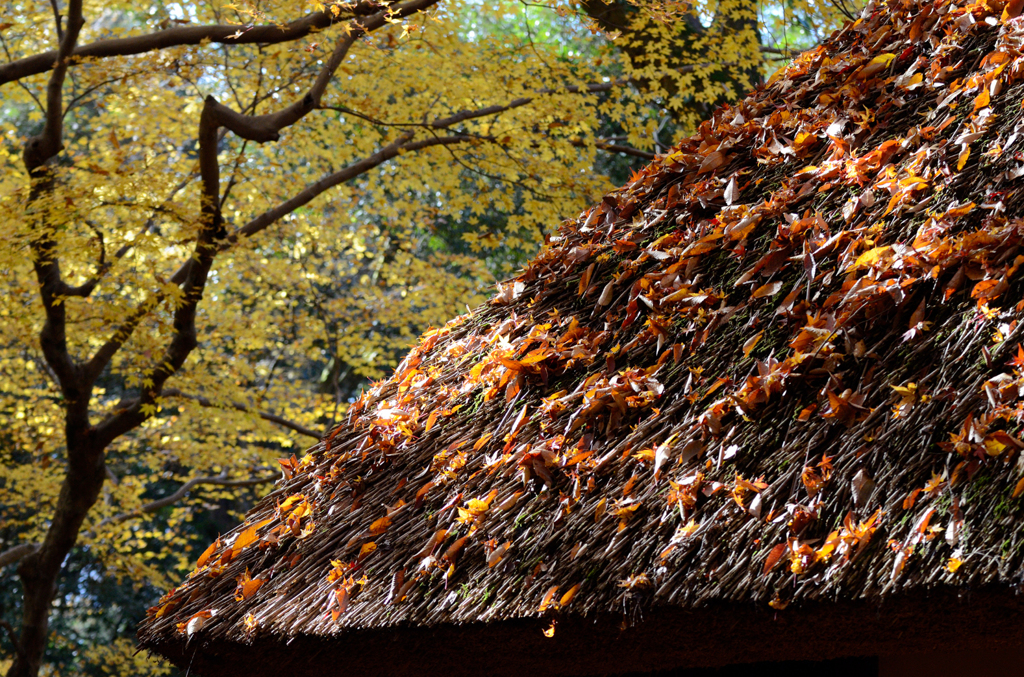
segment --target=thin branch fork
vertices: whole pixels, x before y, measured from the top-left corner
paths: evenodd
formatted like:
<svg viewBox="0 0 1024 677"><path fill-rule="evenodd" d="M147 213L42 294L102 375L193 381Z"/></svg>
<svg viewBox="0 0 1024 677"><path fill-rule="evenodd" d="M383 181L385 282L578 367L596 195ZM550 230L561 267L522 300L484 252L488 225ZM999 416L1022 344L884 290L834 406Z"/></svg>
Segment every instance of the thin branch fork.
<svg viewBox="0 0 1024 677"><path fill-rule="evenodd" d="M533 101L534 97L522 97L503 105L494 105L476 110L464 110L445 118L441 118L429 123L402 122L398 123L384 122L343 106L331 105L318 107L321 110L329 110L355 116L376 125L390 127L410 127L444 128L461 121L499 114L503 112L527 105ZM598 139L593 143L597 148L611 152L622 153L649 160L656 159L656 154L616 143L607 139ZM583 90L588 92L605 91L611 87L608 83L594 84ZM587 145L584 141L577 139L570 142L575 146L583 148Z"/></svg>
<svg viewBox="0 0 1024 677"><path fill-rule="evenodd" d="M218 102L211 96L207 96L204 115L209 111L211 124L225 127L242 138L260 143L278 140L280 131L286 127L291 126L319 105L323 95L331 79L352 46L359 38L394 21L424 10L435 4L439 0L409 0L376 13L361 20L353 20L345 28L345 34L341 38L307 94L289 106L277 112L258 116L239 113Z"/></svg>
<svg viewBox="0 0 1024 677"><path fill-rule="evenodd" d="M104 518L86 535L93 538L100 529L111 524L118 524L133 518L153 513L177 503L196 487L204 485L232 487L248 487L273 482L281 476L276 474L245 479L230 479L226 472L213 476L202 476L189 479L170 495L144 504L135 510Z"/></svg>
<svg viewBox="0 0 1024 677"><path fill-rule="evenodd" d="M231 487L246 487L269 483L278 479L279 475L275 474L266 476L243 479L231 479L225 471L217 475L196 477L188 480L170 495L144 504L135 510L104 518L85 535L90 538L95 537L97 531L103 527L112 524L118 524L135 517L153 513L178 502L197 486L207 485ZM24 543L10 548L0 554L0 567L15 563L36 552L41 546L37 543ZM16 637L12 634L12 642Z"/></svg>
<svg viewBox="0 0 1024 677"><path fill-rule="evenodd" d="M272 225L281 218L310 202L329 189L346 182L404 153L416 151L435 146L445 146L487 140L475 135L460 134L417 140L413 140L414 135L412 131L408 131L373 154L346 167L308 186L288 200L254 218L228 235L219 245L218 253L225 251L243 239L251 237ZM183 284L195 262L191 259L181 265L169 280L177 284Z"/></svg>
<svg viewBox="0 0 1024 677"><path fill-rule="evenodd" d="M276 414L251 408L239 403L230 403L230 408L241 412L255 415L262 419L316 440L318 441L322 438L321 434L296 422L287 419ZM216 408L220 406L205 397L186 393L177 389L165 389L160 396L165 398L178 397L196 402L203 407Z"/></svg>
<svg viewBox="0 0 1024 677"><path fill-rule="evenodd" d="M6 632L10 641L14 648L18 656L24 660L25 656L24 651L19 640L16 632L11 624L4 620L0 620L0 625Z"/></svg>
<svg viewBox="0 0 1024 677"><path fill-rule="evenodd" d="M657 157L656 153L645 151L629 146L618 144L601 139L595 139L592 144L597 148L609 152L620 153L648 160L653 160ZM574 146L579 147L585 147L589 144L583 139L573 139L569 142Z"/></svg>

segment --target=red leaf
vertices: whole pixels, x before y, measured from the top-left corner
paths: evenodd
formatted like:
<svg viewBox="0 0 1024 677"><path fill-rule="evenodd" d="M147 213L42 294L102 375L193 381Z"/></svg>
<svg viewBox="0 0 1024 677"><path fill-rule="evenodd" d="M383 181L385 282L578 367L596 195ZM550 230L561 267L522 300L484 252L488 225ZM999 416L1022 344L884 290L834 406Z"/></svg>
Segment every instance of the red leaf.
<svg viewBox="0 0 1024 677"><path fill-rule="evenodd" d="M774 569L781 560L787 549L788 545L784 542L777 545L770 551L765 561L762 575L766 575Z"/></svg>

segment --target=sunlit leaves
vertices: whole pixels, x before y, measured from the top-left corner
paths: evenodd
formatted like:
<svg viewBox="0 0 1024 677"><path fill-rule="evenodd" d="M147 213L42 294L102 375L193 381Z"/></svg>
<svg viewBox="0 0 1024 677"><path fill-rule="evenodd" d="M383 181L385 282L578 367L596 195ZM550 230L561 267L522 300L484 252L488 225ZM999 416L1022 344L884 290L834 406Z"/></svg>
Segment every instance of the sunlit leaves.
<svg viewBox="0 0 1024 677"><path fill-rule="evenodd" d="M247 569L245 573L237 579L237 585L235 593L235 601L241 601L246 600L256 593L265 582L264 580L258 578L254 579L251 578Z"/></svg>

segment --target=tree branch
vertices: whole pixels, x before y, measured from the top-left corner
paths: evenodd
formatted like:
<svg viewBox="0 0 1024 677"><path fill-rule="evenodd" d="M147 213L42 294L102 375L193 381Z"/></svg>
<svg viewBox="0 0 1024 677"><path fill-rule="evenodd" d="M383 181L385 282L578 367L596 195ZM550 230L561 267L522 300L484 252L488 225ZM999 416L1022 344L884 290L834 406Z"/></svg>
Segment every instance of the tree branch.
<svg viewBox="0 0 1024 677"><path fill-rule="evenodd" d="M244 115L218 102L211 96L206 97L206 105L213 122L228 129L241 138L261 143L278 140L280 131L294 124L320 104L321 99L331 79L355 41L364 35L393 21L421 11L435 4L439 0L408 0L367 17L363 21L353 20L345 29L345 33L341 38L307 94L289 106L279 111L263 115Z"/></svg>
<svg viewBox="0 0 1024 677"><path fill-rule="evenodd" d="M444 118L439 118L429 123L421 122L404 122L392 123L373 118L359 112L343 106L318 106L322 110L330 110L347 114L353 115L379 126L419 127L435 129L446 129L459 122L498 114L530 104L535 100L535 96L517 98L507 104L497 104L474 110L463 110ZM564 91L570 93L596 93L608 91L616 86L627 83L627 79L619 79L606 83L599 83L580 86L575 85L567 87ZM559 90L547 89L537 90L537 95L560 93Z"/></svg>
<svg viewBox="0 0 1024 677"><path fill-rule="evenodd" d="M64 397L72 403L78 395L76 367L68 351L66 336L66 315L62 300L69 288L62 278L59 262L56 257L56 242L52 228L42 217L30 245L36 274L46 318L40 337L42 350L49 365L57 375ZM23 151L23 160L31 181L29 202L38 204L43 196L52 191L54 179L47 164L63 149L62 137L63 119L62 90L68 67L68 57L74 49L80 31L84 23L81 0L72 0L69 6L67 24L46 89L46 107L44 124L41 132L28 140Z"/></svg>
<svg viewBox="0 0 1024 677"><path fill-rule="evenodd" d="M566 93L602 93L631 82L630 78L618 78L605 83L594 83L583 85L571 85L561 89L548 88L536 90L536 96L517 98L507 104L497 104L478 109L460 111L447 117L437 119L431 122L389 122L377 119L345 106L333 105L317 106L321 110L329 110L351 115L367 121L375 125L387 127L418 127L432 129L448 128L459 122L497 114L527 105L536 100L537 96ZM699 63L686 65L672 69L682 74L693 72L699 69L720 65L725 66L734 64Z"/></svg>
<svg viewBox="0 0 1024 677"><path fill-rule="evenodd" d="M244 237L250 237L270 226L279 219L311 201L327 190L350 180L403 153L419 150L433 146L451 145L479 139L469 135L456 135L412 141L413 132L406 132L393 142L372 155L330 175L308 186L295 196L274 208L263 213L235 231L224 246L229 246ZM177 277L188 264L175 275Z"/></svg>
<svg viewBox="0 0 1024 677"><path fill-rule="evenodd" d="M224 251L236 244L242 239L250 237L264 230L281 218L308 203L330 188L340 185L401 154L435 146L445 146L479 140L483 137L462 134L412 141L413 131L408 131L372 155L354 163L308 186L290 199L256 217L234 231L219 245L219 251ZM176 284L181 284L187 277L195 262L192 258L181 265L170 279Z"/></svg>
<svg viewBox="0 0 1024 677"><path fill-rule="evenodd" d="M217 476L192 478L171 495L145 504L137 511L127 516L152 513L177 502L196 486L205 485L237 487L247 487L276 481L281 475L275 474L263 477L240 480L231 480L223 473ZM128 517L117 516L113 518L122 521Z"/></svg>
<svg viewBox="0 0 1024 677"><path fill-rule="evenodd" d="M658 156L654 153L619 144L611 143L602 139L598 139L593 142L596 148L609 152L620 153L648 160L653 160ZM588 145L583 139L574 139L570 141L571 145L578 147L585 147Z"/></svg>
<svg viewBox="0 0 1024 677"><path fill-rule="evenodd" d="M201 225L187 274L181 283L182 298L173 312L173 331L171 339L157 365L144 380L144 389L134 403L98 424L95 429L98 442L104 448L115 439L138 426L154 413L156 399L168 378L179 370L198 343L195 322L198 305L202 298L209 273L218 252L218 241L224 238L224 228L219 203L219 165L217 157L218 135L220 124L216 101L208 97L200 117L198 136L200 173L202 182L200 213ZM131 335L155 302L159 303L164 295L157 293L137 309L119 329L89 361L86 368L90 375L98 374Z"/></svg>
<svg viewBox="0 0 1024 677"><path fill-rule="evenodd" d="M19 650L9 670L8 675L34 675L38 673L48 635L48 619L58 574L67 554L75 544L83 521L99 495L103 482L103 447L97 448L90 437L88 407L93 383L82 380L82 371L68 351L64 298L71 288L63 281L57 256L57 227L50 219L52 208L48 201L55 188L56 178L50 165L63 149L63 89L70 58L83 25L82 0L69 0L66 24L46 88L46 107L43 129L24 144L23 159L29 178L28 211L36 221L30 244L33 265L46 318L39 335L40 345L47 364L56 376L63 397L66 470L58 498L42 543L12 548L3 554L4 561L20 561L18 574L22 581L23 597Z"/></svg>
<svg viewBox="0 0 1024 677"><path fill-rule="evenodd" d="M276 474L268 476L241 480L235 480L229 479L226 473L222 471L221 475L192 478L186 482L173 493L163 498L144 504L136 510L123 513L102 519L86 536L95 537L97 531L103 527L112 524L119 524L131 518L153 513L176 503L185 497L195 486L206 485L240 487L253 486L274 481L280 477Z"/></svg>
<svg viewBox="0 0 1024 677"><path fill-rule="evenodd" d="M82 369L85 376L90 382L94 382L116 353L131 336L144 318L164 300L165 296L164 292L158 292L145 300L115 329L113 333L85 364Z"/></svg>
<svg viewBox="0 0 1024 677"><path fill-rule="evenodd" d="M238 113L207 96L200 118L198 134L201 187L201 226L192 257L171 280L181 286L182 297L173 314L173 335L161 359L145 380L146 386L133 404L97 425L95 429L98 440L104 447L114 439L139 425L155 412L155 402L168 378L178 371L197 344L195 317L215 257L228 246L220 205L220 170L218 157L219 133L222 126L244 139L260 142L275 141L282 129L295 123L318 105L329 82L356 39L372 31L430 7L439 0L408 0L387 7L364 18L351 20L316 80L304 97L278 112L258 116ZM100 350L89 363L89 372L99 374L141 320L141 307L118 337Z"/></svg>
<svg viewBox="0 0 1024 677"><path fill-rule="evenodd" d="M230 407L238 411L255 415L262 419L319 441L322 437L321 433L315 431L300 424L275 414L250 408L240 403L231 403ZM203 407L220 408L217 404L204 397L183 392L177 389L167 389L160 395L164 397L178 397L194 401Z"/></svg>
<svg viewBox="0 0 1024 677"><path fill-rule="evenodd" d="M131 336L143 318L167 298L164 293L159 293L146 300L124 320L111 336L83 366L84 376L90 382L94 382L113 356ZM82 297L89 296L94 289L116 262L123 258L140 239L152 228L156 213L167 212L165 205L169 204L175 195L191 182L194 174L178 183L161 205L152 208L153 214L148 218L133 242L122 245L114 254L113 260L106 260L102 251L99 270L88 282L75 289L83 289Z"/></svg>
<svg viewBox="0 0 1024 677"><path fill-rule="evenodd" d="M219 203L219 165L216 152L224 128L254 140L273 140L286 125L293 124L318 103L339 64L358 37L432 5L438 0L411 0L388 6L362 2L355 7L372 8L365 19L351 19L342 38L305 98L271 116L244 116L208 99L199 118L198 144L201 184L200 223L190 263L180 282L180 295L173 307L171 336L154 368L143 376L144 387L135 403L91 427L88 406L95 379L153 306L167 295L162 290L145 302L85 366L75 362L68 349L64 302L69 292L92 291L68 287L62 278L57 253L57 223L51 199L58 178L50 165L63 149L63 87L73 55L78 54L77 41L84 22L81 0L69 0L63 36L55 53L44 54L42 71L50 71L42 131L27 141L23 156L30 183L28 198L29 214L39 222L29 245L46 317L39 339L46 361L57 377L63 397L67 470L43 542L9 549L2 555L5 562L19 561L18 573L24 590L20 631L20 648L8 674L22 676L38 674L48 635L48 620L59 569L78 539L83 522L98 499L106 478L105 450L114 439L140 425L156 411L155 403L169 377L178 372L197 344L196 315L216 255L223 249L226 234ZM139 512L153 512L181 498L196 484L239 486L272 481L274 477L232 480L223 475L192 479L171 496L143 505ZM0 75L11 75L12 63L0 69Z"/></svg>
<svg viewBox="0 0 1024 677"><path fill-rule="evenodd" d="M253 486L275 481L279 476L275 474L263 477L235 480L231 479L224 471L218 475L192 478L186 482L173 493L163 498L146 503L136 510L105 518L85 535L92 538L99 529L110 524L118 524L134 517L153 513L178 502L197 486L206 485L237 487ZM40 545L36 543L16 545L0 554L0 568L17 562L39 550ZM8 631L13 633L13 628L8 627ZM12 633L11 639L16 639Z"/></svg>
<svg viewBox="0 0 1024 677"><path fill-rule="evenodd" d="M19 561L25 557L36 552L40 547L38 543L27 543L14 546L0 553L0 568Z"/></svg>
<svg viewBox="0 0 1024 677"><path fill-rule="evenodd" d="M374 14L361 23L354 21L346 30L306 95L286 108L274 113L256 116L239 113L220 103L212 95L206 98L199 125L199 158L202 193L201 214L206 225L200 234L194 256L171 277L174 284L184 285L198 265L208 268L216 255L225 250L226 246L214 243L223 239L220 190L219 143L223 127L244 139L262 143L277 140L282 129L295 123L318 105L331 78L358 37L388 24L389 20L410 15L430 7L439 0L410 0ZM99 375L116 353L131 336L143 318L166 297L162 294L156 294L127 318L87 363L86 372L93 380ZM187 314L194 314L194 304L187 302L176 310L175 339L179 342L168 349L167 357L154 372L152 393L158 394L164 382L180 365L192 348L188 332L183 334L176 331L179 318L186 328L189 324ZM117 426L120 431L111 440L144 420L136 410L133 415L134 424L126 428L127 419ZM193 282L191 294L203 294ZM137 401L138 406L153 404L150 397L147 402ZM105 428L114 424L109 419L100 425ZM173 366L173 370L165 375L164 365ZM190 290L183 288L187 299ZM205 273L201 284L205 288Z"/></svg>
<svg viewBox="0 0 1024 677"><path fill-rule="evenodd" d="M282 217L307 203L330 188L356 177L405 151L416 150L435 145L461 143L472 139L468 136L450 136L404 145L412 136L407 133L373 155L350 166L308 187L292 199L254 219L228 236L228 240L220 245L218 254L244 237L248 237L268 227ZM131 314L87 363L86 370L91 379L95 379L113 356L130 337L143 318L164 299L164 295L156 295ZM237 113L208 96L207 104L221 111L227 111L237 130L246 134L266 136L268 140L280 130L275 131L275 124L286 118L279 113L262 116L248 116ZM443 129L462 121L493 115L527 105L536 97L520 97L507 104L498 104L475 110L465 110L429 123L394 123L394 126L412 126ZM567 87L564 91L571 93L593 93L607 91L627 81L617 80L611 82ZM383 126L393 125L374 119L342 106L322 106L317 103L316 108L351 114ZM172 282L179 285L184 282L194 259L180 267L171 278ZM333 54L339 55L338 63L326 65L334 71L353 42L345 38ZM645 152L626 147L608 146L605 150L635 154ZM212 175L220 170L214 166L215 155L207 153L208 173ZM538 94L552 94L559 90L538 90ZM314 96L315 86L301 101ZM115 259L123 255L124 247L115 254ZM636 156L653 159L654 154ZM208 183L213 184L213 176L209 176ZM223 202L218 195L217 202L218 206ZM437 0L429 0L426 4L431 4ZM293 104L287 110L295 108L297 104ZM318 82L324 77L322 72ZM247 122L256 119L260 122Z"/></svg>
<svg viewBox="0 0 1024 677"><path fill-rule="evenodd" d="M58 37L58 41L62 41L63 39L62 17L57 4L57 0L50 0L50 3L55 22L56 32Z"/></svg>
<svg viewBox="0 0 1024 677"><path fill-rule="evenodd" d="M297 40L311 33L328 28L339 21L375 14L381 10L381 5L373 0L364 0L359 2L339 4L343 9L339 17L333 17L330 11L316 12L286 24L266 24L247 28L234 25L181 26L143 35L102 40L76 47L70 55L74 58L103 58L135 55L172 47L201 44L206 41L228 45L255 44L277 44ZM59 55L53 50L20 59L0 66L0 85L51 70Z"/></svg>
<svg viewBox="0 0 1024 677"><path fill-rule="evenodd" d="M393 158L400 154L433 146L447 146L481 139L467 134L459 134L416 141L412 141L414 133L410 130L402 134L394 141L373 154L308 186L292 198L265 212L230 234L220 246L222 252L243 238L248 238L265 229L284 216L305 205L327 190L348 181ZM497 114L532 103L536 97L520 97L506 104L497 104L474 110L466 110L426 123L387 123L374 119L342 106L317 106L323 110L331 110L354 115L383 126L404 126L425 127L431 129L446 129L463 121ZM560 90L549 89L537 90L538 95L561 93L595 93L608 91L629 81L623 78L605 83L597 83L579 86L573 85ZM600 147L611 152L623 152L647 159L653 159L655 155L625 146L602 143ZM170 281L180 285L186 278L195 261L190 259L175 272ZM690 71L712 64L695 64L678 69L682 71Z"/></svg>
<svg viewBox="0 0 1024 677"><path fill-rule="evenodd" d="M761 45L760 50L763 53L767 53L781 55L787 58L791 58L799 53L799 50L795 50L785 49Z"/></svg>
<svg viewBox="0 0 1024 677"><path fill-rule="evenodd" d="M241 239L249 237L265 229L284 216L305 205L327 190L348 181L393 158L400 154L433 146L458 144L478 139L470 135L460 134L412 142L412 131L400 135L397 139L374 154L312 184L292 198L253 219L230 234L219 246L218 253L224 251ZM384 126L408 126L445 129L463 121L494 115L527 105L537 97L520 97L506 104L497 104L474 110L464 110L428 123L388 123L369 117L343 106L324 106L317 104L315 108L355 115L372 123ZM113 337L101 348L90 362L90 371L104 366L130 335L139 321L150 309L141 309L122 324ZM561 93L596 93L608 91L627 82L624 78L608 82L569 86L562 90L547 89L537 90L538 95ZM653 159L655 154L625 146L599 141L597 145L603 150L625 153L646 159ZM190 259L173 274L170 281L179 285L184 282L196 260ZM261 130L264 134L273 127L260 123L248 131ZM688 71L711 64L699 64L682 67L681 71ZM246 124L240 124L239 129L247 129ZM273 118L273 114L261 117L265 119Z"/></svg>
<svg viewBox="0 0 1024 677"><path fill-rule="evenodd" d="M46 89L46 117L43 131L31 141L36 141L38 157L29 157L30 150L26 149L26 164L30 160L38 160L33 169L39 167L59 152L62 148L62 127L63 115L62 90L69 63L69 58L75 47L79 33L84 24L81 0L72 0L69 6L68 25L54 58L53 70Z"/></svg>
<svg viewBox="0 0 1024 677"><path fill-rule="evenodd" d="M24 651L18 638L16 632L11 624L6 621L0 619L0 627L5 629L10 641L14 648L17 655L24 660L25 656Z"/></svg>

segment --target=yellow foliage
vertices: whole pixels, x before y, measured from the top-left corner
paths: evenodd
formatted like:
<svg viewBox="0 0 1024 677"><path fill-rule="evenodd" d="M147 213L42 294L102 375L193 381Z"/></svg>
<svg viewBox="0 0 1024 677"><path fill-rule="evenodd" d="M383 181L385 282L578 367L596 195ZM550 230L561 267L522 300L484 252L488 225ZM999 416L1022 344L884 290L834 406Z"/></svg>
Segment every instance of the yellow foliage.
<svg viewBox="0 0 1024 677"><path fill-rule="evenodd" d="M171 666L151 656L146 652L138 652L134 642L125 638L119 638L109 643L90 646L83 648L84 659L87 664L99 666L99 674L116 676L123 675L131 675L141 677L158 677L171 674L172 670Z"/></svg>

